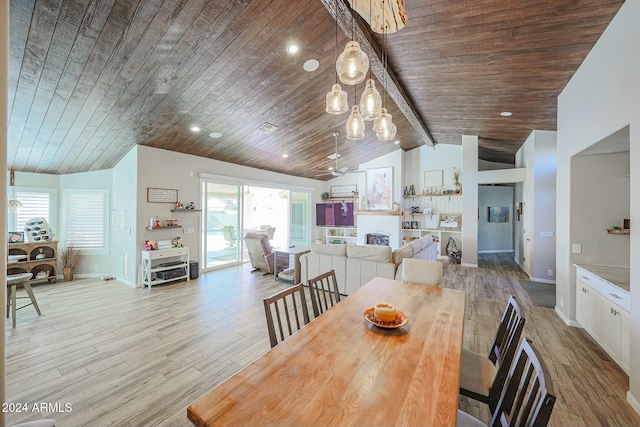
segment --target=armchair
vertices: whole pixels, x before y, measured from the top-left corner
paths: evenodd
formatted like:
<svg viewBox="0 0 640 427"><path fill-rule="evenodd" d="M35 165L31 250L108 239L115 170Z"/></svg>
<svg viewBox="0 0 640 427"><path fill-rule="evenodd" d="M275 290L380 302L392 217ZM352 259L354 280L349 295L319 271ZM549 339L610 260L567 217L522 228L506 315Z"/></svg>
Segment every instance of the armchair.
<svg viewBox="0 0 640 427"><path fill-rule="evenodd" d="M254 271L259 270L265 271L265 274L272 274L274 271L274 263L275 255L270 246L268 236L263 233L247 233L244 238L246 247L250 258L251 263L254 268Z"/></svg>

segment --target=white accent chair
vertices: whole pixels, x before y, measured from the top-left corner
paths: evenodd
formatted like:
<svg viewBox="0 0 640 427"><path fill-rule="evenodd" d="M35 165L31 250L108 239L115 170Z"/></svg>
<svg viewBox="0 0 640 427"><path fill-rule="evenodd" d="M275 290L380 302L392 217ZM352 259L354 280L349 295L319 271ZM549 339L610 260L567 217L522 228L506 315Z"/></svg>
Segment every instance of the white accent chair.
<svg viewBox="0 0 640 427"><path fill-rule="evenodd" d="M434 261L410 258L404 258L400 267L402 269L401 276L401 281L406 282L417 283L434 286L441 286L443 269L442 263L438 261Z"/></svg>

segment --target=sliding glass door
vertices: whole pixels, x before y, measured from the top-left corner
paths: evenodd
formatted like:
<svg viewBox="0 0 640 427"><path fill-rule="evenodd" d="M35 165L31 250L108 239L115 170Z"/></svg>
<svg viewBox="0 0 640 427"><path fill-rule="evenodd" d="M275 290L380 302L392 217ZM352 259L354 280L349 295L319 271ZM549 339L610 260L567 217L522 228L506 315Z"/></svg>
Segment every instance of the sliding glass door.
<svg viewBox="0 0 640 427"><path fill-rule="evenodd" d="M212 182L203 182L205 216L204 214L204 222L205 237L204 242L204 270L242 262L241 222L242 202L242 186L238 185Z"/></svg>
<svg viewBox="0 0 640 427"><path fill-rule="evenodd" d="M309 224L309 206L310 194L307 192L301 192L291 191L291 220L290 227L291 245L296 246L307 245L309 242L309 233L310 229Z"/></svg>

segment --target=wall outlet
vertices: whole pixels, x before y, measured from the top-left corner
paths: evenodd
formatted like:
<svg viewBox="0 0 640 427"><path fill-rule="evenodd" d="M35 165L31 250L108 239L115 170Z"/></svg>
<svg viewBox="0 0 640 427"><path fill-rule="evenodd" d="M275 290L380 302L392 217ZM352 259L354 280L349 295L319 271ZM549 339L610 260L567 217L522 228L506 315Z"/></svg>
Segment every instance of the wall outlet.
<svg viewBox="0 0 640 427"><path fill-rule="evenodd" d="M553 270L549 269L548 271L547 269L547 275L549 276L553 276Z"/></svg>
<svg viewBox="0 0 640 427"><path fill-rule="evenodd" d="M580 254L582 250L581 245L582 244L572 244L572 253Z"/></svg>

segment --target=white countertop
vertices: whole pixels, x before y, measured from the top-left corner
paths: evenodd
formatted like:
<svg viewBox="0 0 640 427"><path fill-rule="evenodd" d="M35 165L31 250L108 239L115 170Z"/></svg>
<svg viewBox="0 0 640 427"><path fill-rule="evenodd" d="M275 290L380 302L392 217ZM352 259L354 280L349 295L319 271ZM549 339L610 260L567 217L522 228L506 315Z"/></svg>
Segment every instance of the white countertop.
<svg viewBox="0 0 640 427"><path fill-rule="evenodd" d="M622 289L630 293L630 268L596 265L590 264L573 264L576 266L584 269L598 276L609 283Z"/></svg>

